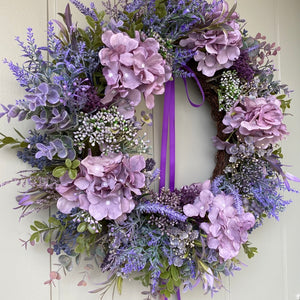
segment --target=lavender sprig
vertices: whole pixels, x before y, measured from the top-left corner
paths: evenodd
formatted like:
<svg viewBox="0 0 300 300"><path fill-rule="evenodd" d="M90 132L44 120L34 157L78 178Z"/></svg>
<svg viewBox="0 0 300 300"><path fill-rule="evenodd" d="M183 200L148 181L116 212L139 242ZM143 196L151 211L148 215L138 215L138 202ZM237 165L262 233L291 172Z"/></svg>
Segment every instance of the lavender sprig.
<svg viewBox="0 0 300 300"><path fill-rule="evenodd" d="M156 213L161 215L166 216L171 220L179 221L184 222L187 220L187 217L184 215L172 209L168 206L163 205L159 203L152 203L147 201L142 203L141 203L135 208L142 213L148 213L148 214L152 213Z"/></svg>
<svg viewBox="0 0 300 300"><path fill-rule="evenodd" d="M80 12L86 16L90 16L91 17L96 21L98 21L98 18L95 12L93 11L94 7L94 5L93 1L90 5L91 9L83 5L80 1L76 0L70 0L71 3L76 6L76 7Z"/></svg>

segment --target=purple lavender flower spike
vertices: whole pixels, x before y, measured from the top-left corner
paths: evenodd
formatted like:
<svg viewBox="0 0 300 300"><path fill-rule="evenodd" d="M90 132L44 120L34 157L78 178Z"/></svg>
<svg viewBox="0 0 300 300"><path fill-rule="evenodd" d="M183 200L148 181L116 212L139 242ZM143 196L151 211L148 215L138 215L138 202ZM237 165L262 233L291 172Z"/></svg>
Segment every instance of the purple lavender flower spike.
<svg viewBox="0 0 300 300"><path fill-rule="evenodd" d="M92 9L94 8L94 4L93 1L90 5L91 9L85 6L80 1L76 0L70 0L71 3L74 4L79 11L86 16L90 16L91 17L96 21L98 20L98 18L94 11Z"/></svg>

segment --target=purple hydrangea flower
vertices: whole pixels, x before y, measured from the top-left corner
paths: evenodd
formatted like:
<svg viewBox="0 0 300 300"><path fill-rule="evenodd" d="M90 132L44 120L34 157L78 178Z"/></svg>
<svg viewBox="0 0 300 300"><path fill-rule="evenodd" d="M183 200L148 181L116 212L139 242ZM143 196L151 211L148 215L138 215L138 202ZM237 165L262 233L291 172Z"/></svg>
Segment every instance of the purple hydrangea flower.
<svg viewBox="0 0 300 300"><path fill-rule="evenodd" d="M228 8L228 4L225 0L216 5L210 17L214 20L218 20L218 23L223 23L231 30L215 29L198 32L192 32L187 39L180 40L180 45L196 51L193 59L198 62L197 70L202 72L205 75L209 77L213 76L215 72L222 69L231 67L233 63L240 55L240 49L242 46L242 38L239 25L236 21L238 15L234 12L228 19L227 17L229 13Z"/></svg>
<svg viewBox="0 0 300 300"><path fill-rule="evenodd" d="M253 138L253 142L256 147L266 149L270 144L274 144L280 141L284 136L288 134L285 124L282 123L283 119L283 114L280 105L280 101L275 96L271 95L266 98L261 98L245 97L241 103L237 103L226 115L223 120L223 124L227 126L224 130L224 133L230 133L236 129L238 129L238 133L243 136L249 136Z"/></svg>
<svg viewBox="0 0 300 300"><path fill-rule="evenodd" d="M139 32L135 32L135 38L131 38L124 32L113 33L110 29L102 34L102 40L106 47L100 50L99 55L101 63L104 66L103 73L108 84L105 93L104 103L109 103L116 99L130 97L129 92L135 90L144 95L147 107L150 109L154 107L154 95L164 94L164 83L170 79L171 75L171 70L163 58L159 53L159 44L154 38L147 38L142 42ZM133 96L131 106L136 106L139 102L140 97L136 100Z"/></svg>
<svg viewBox="0 0 300 300"><path fill-rule="evenodd" d="M240 249L241 245L247 241L248 235L247 231L255 225L255 219L253 214L244 212L241 207L239 211L234 207L235 201L233 196L220 193L214 196L211 190L210 184L204 184L199 195L195 200L193 204L188 204L183 207L184 214L189 217L200 216L201 218L208 217L209 222L202 222L200 227L207 235L207 244L209 248L218 250L221 261L225 261L234 257L237 255Z"/></svg>
<svg viewBox="0 0 300 300"><path fill-rule="evenodd" d="M114 220L126 217L126 214L131 212L135 206L133 199L132 194L141 195L140 189L144 187L145 183L145 175L141 172L145 167L145 161L143 157L139 155L133 156L129 158L121 153L112 153L108 155L96 156L89 155L81 162L79 174L75 180L64 179L57 187L57 191L63 196L58 201L57 205L58 209L64 213L70 213L71 209L75 207L79 207L86 210L97 220L101 220L105 218Z"/></svg>

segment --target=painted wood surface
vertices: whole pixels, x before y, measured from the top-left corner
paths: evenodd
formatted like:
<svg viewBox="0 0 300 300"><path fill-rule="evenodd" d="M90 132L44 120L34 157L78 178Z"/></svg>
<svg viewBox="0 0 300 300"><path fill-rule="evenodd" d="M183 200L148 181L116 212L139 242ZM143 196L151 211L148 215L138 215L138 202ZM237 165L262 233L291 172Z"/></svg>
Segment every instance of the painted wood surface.
<svg viewBox="0 0 300 300"><path fill-rule="evenodd" d="M294 300L300 291L300 217L300 196L296 194L285 195L294 201L281 216L280 221L267 220L264 226L258 229L249 237L260 253L250 260L241 255L243 262L249 265L226 282L226 289L215 296L215 300ZM24 250L19 239L28 239L29 225L37 216L31 216L18 223L19 212L13 209L16 205L14 197L21 188L12 184L1 188L0 232L1 236L0 251L2 260L0 276L1 299L46 300L98 300L98 295L88 294L88 290L97 287L92 284L84 288L75 286L81 277L80 273L81 269L76 270L60 281L57 287L51 289L43 284L55 262L46 252L46 246L40 245ZM247 19L247 28L253 36L258 32L265 34L270 42L274 41L281 46L282 50L276 58L276 63L280 70L277 77L296 91L293 93L292 116L287 116L286 121L290 134L287 141L282 142L285 156L284 162L288 165L292 165L288 172L300 176L300 158L299 154L300 140L300 87L299 82L300 58L300 16L300 0L238 0L238 10L242 18ZM205 105L200 109L192 108L187 102L182 83L179 79L176 83L176 186L202 181L208 178L214 166L214 149L210 141L215 132L214 125L209 116L209 108ZM67 0L0 0L0 59L7 58L18 62L22 61L14 37L19 36L25 40L26 27L32 27L37 41L40 45L46 43L47 21L57 17L57 13L64 10ZM6 65L0 64L0 103L8 104L22 98L25 93L18 86ZM22 162L16 159L12 150L2 150L0 154L0 183L15 176L16 172L25 168ZM154 112L155 118L153 146L155 159L159 159L161 122L163 105L163 98L157 97ZM115 299L137 300L144 298L140 293L143 289L139 283L131 281L124 284L124 290L121 296L116 295ZM208 295L204 296L200 287L187 294L182 295L182 299L198 300L211 299ZM5 120L0 119L0 131L13 134L13 126L8 127ZM12 123L15 127L23 132L30 126L29 122L25 124ZM194 85L190 83L191 94L193 99L199 98L199 93ZM72 10L74 19L80 19L80 24L85 24L73 6ZM105 281L105 276L99 274L93 282ZM46 212L41 216L46 220L50 212ZM86 0L82 3L89 4L90 0ZM104 299L111 299L110 294Z"/></svg>

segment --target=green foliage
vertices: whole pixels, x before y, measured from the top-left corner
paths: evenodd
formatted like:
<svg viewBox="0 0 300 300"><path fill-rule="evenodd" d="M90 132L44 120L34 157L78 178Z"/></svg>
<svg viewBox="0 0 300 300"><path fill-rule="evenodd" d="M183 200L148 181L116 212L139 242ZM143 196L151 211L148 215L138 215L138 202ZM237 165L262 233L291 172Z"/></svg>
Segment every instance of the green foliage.
<svg viewBox="0 0 300 300"><path fill-rule="evenodd" d="M256 254L254 253L258 253L257 248L255 247L250 247L251 243L247 241L247 242L242 245L245 253L245 255L246 253L249 259L253 257Z"/></svg>
<svg viewBox="0 0 300 300"><path fill-rule="evenodd" d="M50 217L48 221L49 225L48 226L45 222L35 221L34 220L34 225L30 225L31 230L35 232L31 235L29 240L39 242L42 237L45 242L50 242L52 236L54 232L58 230L61 231L65 229L62 225L60 221L53 217Z"/></svg>
<svg viewBox="0 0 300 300"><path fill-rule="evenodd" d="M91 235L81 234L77 237L76 242L75 253L79 254L82 253L87 253L87 255L90 255L90 251L96 240L96 235Z"/></svg>
<svg viewBox="0 0 300 300"><path fill-rule="evenodd" d="M117 279L117 289L119 294L121 295L123 282L123 278L120 276L118 276Z"/></svg>
<svg viewBox="0 0 300 300"><path fill-rule="evenodd" d="M176 293L176 288L180 286L182 282L181 278L180 277L180 268L175 266L176 265L171 265L169 266L167 261L168 260L164 259L162 264L160 277L163 281L164 283L160 285L161 291L161 293L165 295L165 297L169 298L172 294Z"/></svg>
<svg viewBox="0 0 300 300"><path fill-rule="evenodd" d="M80 28L78 28L79 37L83 40L88 48L93 50L98 51L103 45L101 38L102 34L103 33L101 24L105 15L106 14L102 11L103 12L97 12L96 10L94 11L97 16L98 20L94 20L91 16L86 16L86 20L89 26L86 30L84 30Z"/></svg>
<svg viewBox="0 0 300 300"><path fill-rule="evenodd" d="M155 2L155 6L156 10L155 12L158 17L162 19L163 18L167 15L167 12L165 2L167 1L161 0L156 0Z"/></svg>
<svg viewBox="0 0 300 300"><path fill-rule="evenodd" d="M277 99L281 101L281 106L280 106L283 112L285 112L285 110L290 108L290 106L292 99L285 100L286 96L284 93L283 95L281 95L277 96Z"/></svg>
<svg viewBox="0 0 300 300"><path fill-rule="evenodd" d="M124 23L124 29L126 29L125 32L132 38L136 37L135 36L135 31L140 31L142 30L144 26L142 22L142 18L136 19L135 12L127 13L129 12L124 12L128 19L128 22L127 19Z"/></svg>
<svg viewBox="0 0 300 300"><path fill-rule="evenodd" d="M280 158L283 158L282 150L281 147L278 148L273 151L273 154Z"/></svg>
<svg viewBox="0 0 300 300"><path fill-rule="evenodd" d="M52 175L55 177L59 178L63 176L67 171L68 173L68 177L69 175L70 179L75 179L77 176L78 171L77 170L80 164L80 161L76 159L77 160L71 161L70 159L66 159L65 161L65 165L56 167L52 172Z"/></svg>
<svg viewBox="0 0 300 300"><path fill-rule="evenodd" d="M19 140L12 137L7 136L1 133L0 134L0 135L4 137L2 138L0 138L0 148L10 145L12 149L13 148L24 148L28 146L28 145L29 144L24 141L19 141ZM15 130L20 137L24 139L25 139L18 130L15 129Z"/></svg>

